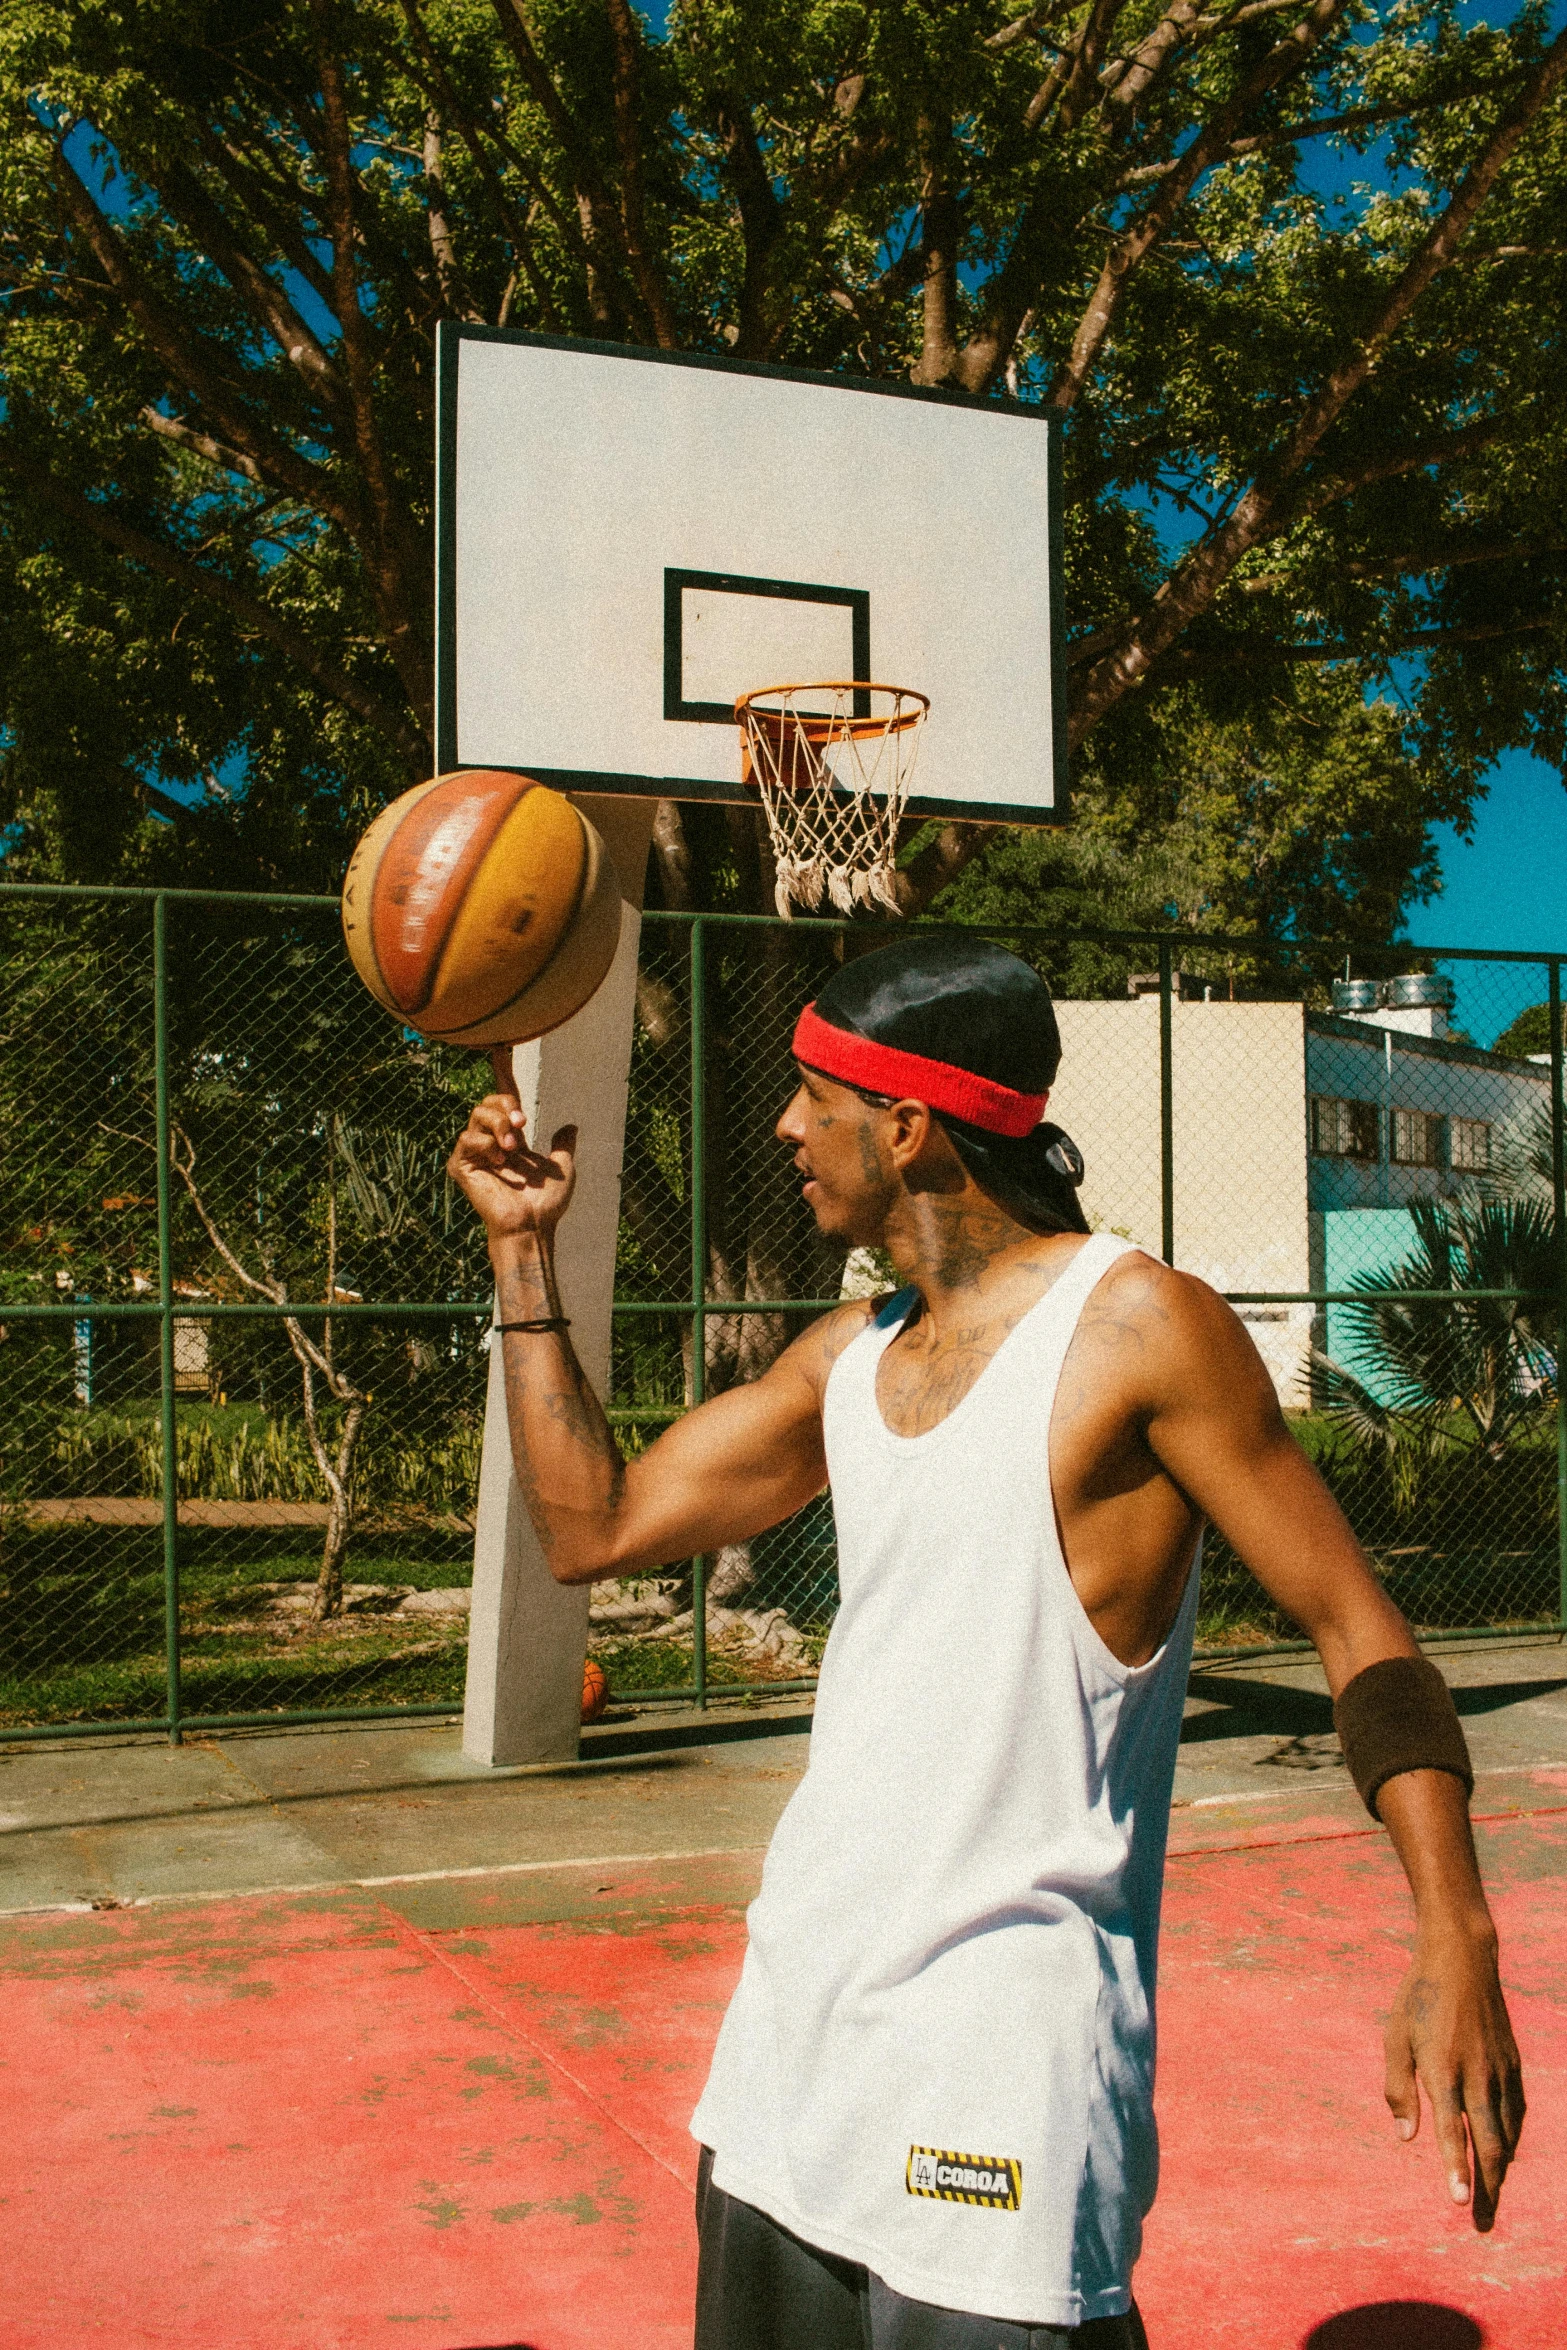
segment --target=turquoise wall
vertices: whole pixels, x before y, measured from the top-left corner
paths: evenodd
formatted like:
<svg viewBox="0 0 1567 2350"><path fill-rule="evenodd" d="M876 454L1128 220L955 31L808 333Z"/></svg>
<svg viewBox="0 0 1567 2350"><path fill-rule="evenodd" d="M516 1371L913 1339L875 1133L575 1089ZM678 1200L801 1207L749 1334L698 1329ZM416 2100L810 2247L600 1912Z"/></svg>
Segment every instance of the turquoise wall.
<svg viewBox="0 0 1567 2350"><path fill-rule="evenodd" d="M1414 1254L1417 1246L1414 1222L1405 1208L1324 1210L1322 1216L1324 1237L1323 1286L1330 1291L1351 1287L1359 1276L1387 1273ZM1349 1314L1342 1308L1327 1307L1326 1352L1345 1369L1356 1375L1379 1402L1390 1403L1396 1399L1351 1343Z"/></svg>

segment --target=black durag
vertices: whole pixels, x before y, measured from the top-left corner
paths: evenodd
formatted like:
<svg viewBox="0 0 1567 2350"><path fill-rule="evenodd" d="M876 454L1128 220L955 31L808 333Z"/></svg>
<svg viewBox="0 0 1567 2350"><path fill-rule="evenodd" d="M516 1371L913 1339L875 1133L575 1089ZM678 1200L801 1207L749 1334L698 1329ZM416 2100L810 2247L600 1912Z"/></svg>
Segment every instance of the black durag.
<svg viewBox="0 0 1567 2350"><path fill-rule="evenodd" d="M1045 1094L1054 1083L1062 1051L1050 989L1028 964L987 938L922 931L855 959L836 972L815 997L814 1012L828 1025L888 1047L965 1070L1021 1094ZM1082 1156L1060 1127L1043 1121L1019 1137L990 1131L936 1108L932 1110L973 1180L1020 1222L1042 1233L1090 1230L1076 1192L1084 1174Z"/></svg>

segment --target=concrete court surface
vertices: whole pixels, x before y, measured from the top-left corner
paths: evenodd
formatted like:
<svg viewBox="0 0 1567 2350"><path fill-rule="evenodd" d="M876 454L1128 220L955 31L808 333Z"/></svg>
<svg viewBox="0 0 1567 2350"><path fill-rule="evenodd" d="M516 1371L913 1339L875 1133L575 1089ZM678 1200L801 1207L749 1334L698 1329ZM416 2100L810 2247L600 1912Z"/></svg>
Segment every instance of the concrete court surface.
<svg viewBox="0 0 1567 2350"><path fill-rule="evenodd" d="M708 1716L643 1715L590 1732L576 1767L494 1774L464 1764L452 1724L227 1735L182 1748L111 1738L0 1748L0 2106L1 2350L202 2343L214 2350L588 2350L670 2350L689 2342L695 2152L685 2126L743 1949L743 1917L768 1833L804 1762L809 1716L798 1699ZM1445 1652L1479 1770L1475 1808L1532 2099L1524 2152L1487 2238L1446 2203L1427 2137L1400 2147L1380 2103L1380 2026L1408 1948L1409 1906L1391 1853L1346 1786L1317 1667L1275 1658L1194 1674L1177 1786L1162 1968L1160 2093L1165 2175L1136 2284L1157 2350L1560 2350L1567 2341L1567 1650L1538 1640Z"/></svg>

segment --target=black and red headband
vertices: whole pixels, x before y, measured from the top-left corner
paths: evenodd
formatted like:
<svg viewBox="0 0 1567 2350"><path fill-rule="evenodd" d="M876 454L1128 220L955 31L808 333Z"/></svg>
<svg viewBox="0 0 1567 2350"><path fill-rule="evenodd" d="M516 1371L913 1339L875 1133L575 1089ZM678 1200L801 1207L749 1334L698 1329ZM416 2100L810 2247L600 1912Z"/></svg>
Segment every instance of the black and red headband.
<svg viewBox="0 0 1567 2350"><path fill-rule="evenodd" d="M792 1043L793 1057L825 1076L896 1099L915 1098L932 1108L991 1133L1018 1140L1035 1130L1043 1118L1048 1095L1022 1093L962 1067L883 1044L820 1018L812 1003L801 1012Z"/></svg>

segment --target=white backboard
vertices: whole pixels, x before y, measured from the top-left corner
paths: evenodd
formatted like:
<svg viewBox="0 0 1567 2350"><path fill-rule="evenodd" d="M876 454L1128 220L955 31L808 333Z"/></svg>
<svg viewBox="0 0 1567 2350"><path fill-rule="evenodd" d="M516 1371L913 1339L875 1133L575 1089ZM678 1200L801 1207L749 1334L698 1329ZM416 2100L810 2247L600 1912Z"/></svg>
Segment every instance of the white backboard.
<svg viewBox="0 0 1567 2350"><path fill-rule="evenodd" d="M911 686L931 698L910 811L1049 823L1065 814L1061 695L1052 653L1062 641L1054 484L1055 423L1033 408L885 384L443 324L439 352L437 535L437 765L516 768L567 788L742 800L734 699L741 691L820 678Z"/></svg>

